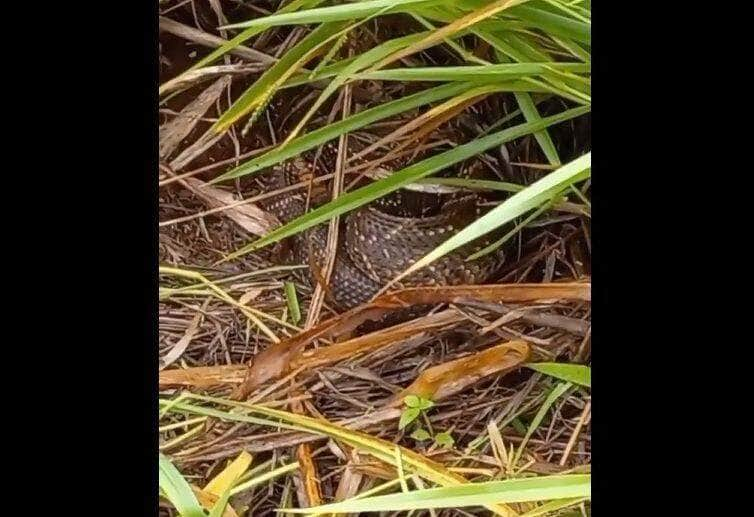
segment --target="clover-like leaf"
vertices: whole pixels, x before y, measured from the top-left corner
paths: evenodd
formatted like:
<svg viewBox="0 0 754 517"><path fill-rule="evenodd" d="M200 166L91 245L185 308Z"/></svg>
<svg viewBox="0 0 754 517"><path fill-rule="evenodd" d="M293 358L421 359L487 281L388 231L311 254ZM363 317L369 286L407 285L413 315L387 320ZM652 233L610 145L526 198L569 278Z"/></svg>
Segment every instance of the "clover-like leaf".
<svg viewBox="0 0 754 517"><path fill-rule="evenodd" d="M407 408L401 415L398 426L400 430L404 429L407 425L414 421L419 415L421 411L419 408Z"/></svg>
<svg viewBox="0 0 754 517"><path fill-rule="evenodd" d="M418 408L420 405L421 401L419 397L415 395L409 395L404 398L404 402L407 407L412 408Z"/></svg>
<svg viewBox="0 0 754 517"><path fill-rule="evenodd" d="M455 441L449 432L440 432L435 437L435 443L441 446L448 448L452 447Z"/></svg>
<svg viewBox="0 0 754 517"><path fill-rule="evenodd" d="M422 428L418 428L410 435L412 438L418 441L422 441L426 440L430 438L430 434L424 429Z"/></svg>
<svg viewBox="0 0 754 517"><path fill-rule="evenodd" d="M421 397L418 397L418 406L421 410L425 410L430 408L434 406L435 404L432 400Z"/></svg>

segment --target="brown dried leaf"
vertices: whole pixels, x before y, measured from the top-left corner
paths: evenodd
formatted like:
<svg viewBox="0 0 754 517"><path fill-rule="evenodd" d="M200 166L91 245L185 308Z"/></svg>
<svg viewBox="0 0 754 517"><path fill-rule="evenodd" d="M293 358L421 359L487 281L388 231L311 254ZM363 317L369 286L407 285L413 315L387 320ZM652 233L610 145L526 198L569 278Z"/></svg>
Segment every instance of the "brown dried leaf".
<svg viewBox="0 0 754 517"><path fill-rule="evenodd" d="M513 303L556 301L561 300L591 301L591 282L559 283L547 284L509 284L452 286L410 288L379 296L370 303L358 307L323 322L291 338L280 341L254 357L244 382L230 396L236 400L243 400L258 386L289 371L291 363L311 365L331 364L333 358L344 357L346 350L351 354L356 349L355 339L341 343L342 348L328 347L315 357L300 354L304 347L318 338L332 338L350 332L368 320L376 320L393 310L403 309L411 306L441 303L461 303L470 301ZM369 346L369 341L359 343L360 346ZM300 362L306 357L310 363ZM373 341L370 346L378 346Z"/></svg>
<svg viewBox="0 0 754 517"><path fill-rule="evenodd" d="M167 159L178 147L183 140L189 135L200 119L215 102L230 83L230 78L224 75L206 89L190 103L174 118L159 128L159 157L163 160Z"/></svg>
<svg viewBox="0 0 754 517"><path fill-rule="evenodd" d="M254 205L249 203L226 209L222 213L228 217L246 231L254 235L261 236L266 234L279 225L278 221L269 213ZM226 191L207 184L195 178L187 178L186 181L210 208L225 207L236 202L232 193Z"/></svg>
<svg viewBox="0 0 754 517"><path fill-rule="evenodd" d="M394 398L394 403L400 404L407 395L415 395L432 400L440 400L462 391L486 377L510 371L516 368L529 358L530 346L524 341L511 341L471 355L438 365L426 370L409 386Z"/></svg>
<svg viewBox="0 0 754 517"><path fill-rule="evenodd" d="M190 386L200 388L204 388L224 384L238 384L242 382L247 369L246 365L219 365L215 366L196 367L184 369L174 369L164 370L159 373L159 388L162 389L169 387L182 386Z"/></svg>
<svg viewBox="0 0 754 517"><path fill-rule="evenodd" d="M173 363L182 355L198 331L203 317L202 312L197 312L184 334L162 358L161 370Z"/></svg>

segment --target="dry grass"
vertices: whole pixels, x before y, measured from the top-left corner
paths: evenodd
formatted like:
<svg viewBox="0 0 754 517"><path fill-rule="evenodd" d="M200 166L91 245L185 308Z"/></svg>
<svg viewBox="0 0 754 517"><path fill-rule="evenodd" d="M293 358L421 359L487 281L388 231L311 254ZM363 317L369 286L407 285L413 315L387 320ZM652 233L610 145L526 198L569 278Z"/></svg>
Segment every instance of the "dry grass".
<svg viewBox="0 0 754 517"><path fill-rule="evenodd" d="M534 360L588 363L590 358L590 302L583 300L547 300L507 303L471 296L427 307L410 321L383 328L368 325L333 336L318 336L306 344L306 355L296 359L287 355L285 369L248 391L247 400L327 419L412 448L472 480L503 478L515 472L547 474L587 469L590 463L590 391L578 387L559 399L527 442L519 463L513 466L511 450L523 442L526 428L555 384L552 378L524 369L489 375L439 398L422 423L433 432L450 431L456 443L451 450L416 440L398 430L395 397L429 369L509 341L528 342ZM304 329L336 316L325 300L316 297L314 315L297 329L290 321L283 282L294 281L303 317L312 313L312 289L300 283L290 267L278 264L274 250L264 249L229 262L218 262L276 224L245 200L267 194L255 180L246 178L207 191L205 182L233 168L239 161L281 141L313 102L311 87L292 88L285 99L276 98L244 138L239 127L217 137L209 128L258 74L305 34L300 28L277 27L226 58L218 72L190 78L193 85L162 105L160 216L160 262L167 266L200 273L235 301L269 317L262 322L284 343ZM202 487L243 450L252 453L260 473L297 460L302 467L234 496L230 501L238 514L271 516L278 507L347 498L396 477L396 470L341 443L291 431L272 432L266 426L193 419L169 413L161 419L161 446L186 478ZM158 345L162 369L161 394L165 399L183 390L227 398L242 384L247 365L276 341L239 307L219 297L204 283L162 274ZM589 218L554 211L545 214L511 241L508 263L497 279L497 283L545 283L588 279L591 252ZM160 4L165 16L161 44L165 63L161 83L177 75L218 42L218 7L224 18L245 19L270 6L197 1L185 3L170 1ZM516 109L506 94L493 94L463 107L422 136L424 144L455 145ZM526 185L543 176L547 162L533 136L482 157L487 165L506 168L508 181ZM326 105L310 122L315 127L349 103L355 112L374 102L407 94L412 83L356 83L352 92ZM376 161L407 142L379 140L417 117L418 111L360 132L376 146L370 158ZM589 127L577 120L551 132L563 156L576 155L589 145ZM338 171L344 188L365 169L342 164ZM435 515L484 515L488 509L436 510ZM409 59L449 59L443 52L432 49ZM364 29L365 44L381 36L370 27ZM334 343L350 352L326 357ZM184 426L169 427L185 419L192 420Z"/></svg>

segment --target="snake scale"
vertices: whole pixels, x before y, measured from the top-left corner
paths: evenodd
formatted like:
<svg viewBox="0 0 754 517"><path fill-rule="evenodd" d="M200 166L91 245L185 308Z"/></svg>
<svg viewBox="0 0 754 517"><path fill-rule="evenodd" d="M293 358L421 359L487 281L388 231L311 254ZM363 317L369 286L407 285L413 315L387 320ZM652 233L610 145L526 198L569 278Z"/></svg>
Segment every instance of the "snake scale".
<svg viewBox="0 0 754 517"><path fill-rule="evenodd" d="M329 283L324 287L328 299L338 310L346 310L368 301L385 285L412 264L477 218L480 214L482 198L477 194L438 194L401 189L342 216L337 251ZM423 269L403 279L396 287L478 284L489 281L505 260L501 249L468 262L467 257L492 242L491 237L486 236L457 249ZM325 262L328 225L320 224L289 239L279 252L284 262L310 265L308 280L313 284L322 278L321 271ZM266 190L279 189L301 181L315 169L313 155L304 155L276 167L262 180ZM283 194L266 199L261 206L284 224L306 212L307 192L299 190L292 194ZM324 145L316 171L333 172L337 153L335 145ZM329 193L325 190L312 196L310 206L316 206L329 200Z"/></svg>

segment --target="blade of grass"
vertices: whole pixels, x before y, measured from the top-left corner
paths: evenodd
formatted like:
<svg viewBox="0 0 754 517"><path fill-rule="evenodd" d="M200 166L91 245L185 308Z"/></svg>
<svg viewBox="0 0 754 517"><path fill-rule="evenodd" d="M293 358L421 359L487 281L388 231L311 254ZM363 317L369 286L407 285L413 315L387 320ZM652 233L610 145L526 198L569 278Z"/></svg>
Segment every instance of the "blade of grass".
<svg viewBox="0 0 754 517"><path fill-rule="evenodd" d="M559 379L583 386L591 388L591 368L587 366L567 363L526 363L524 366Z"/></svg>
<svg viewBox="0 0 754 517"><path fill-rule="evenodd" d="M243 482L234 487L231 491L231 495L237 495L237 494L267 482L280 476L296 470L299 466L299 462L298 461L285 465L261 474Z"/></svg>
<svg viewBox="0 0 754 517"><path fill-rule="evenodd" d="M507 14L521 20L531 27L539 29L548 34L568 38L580 43L590 44L590 28L591 24L548 12L540 8L526 5L519 5L509 10Z"/></svg>
<svg viewBox="0 0 754 517"><path fill-rule="evenodd" d="M525 189L513 195L498 206L444 242L439 246L416 262L395 278L391 284L424 267L453 250L484 235L509 222L526 212L552 199L572 184L584 179L589 176L591 163L591 153L587 153L539 180ZM541 123L552 117L542 119L538 122L526 122L529 127L536 127L534 131L544 128Z"/></svg>
<svg viewBox="0 0 754 517"><path fill-rule="evenodd" d="M229 499L231 495L229 486L224 491L209 513L208 517L221 517L224 515Z"/></svg>
<svg viewBox="0 0 754 517"><path fill-rule="evenodd" d="M293 282L285 282L285 294L288 307L291 319L296 326L301 319L300 308L296 292L295 285Z"/></svg>
<svg viewBox="0 0 754 517"><path fill-rule="evenodd" d="M549 126L578 116L588 112L589 107L577 107L533 123L526 123L503 130L459 146L451 150L438 154L394 173L389 177L379 180L359 189L344 194L333 201L311 211L229 255L225 260L230 260L305 230L332 218L364 205L419 179L483 152L493 147ZM528 191L536 196L543 186L539 185L537 189L523 191L510 199ZM558 179L565 174L562 172L542 185L552 188L549 184L554 179ZM511 209L504 204L492 211L500 211L501 206L506 212ZM517 207L523 200L519 198L513 202ZM478 229L474 226L466 234L474 233ZM488 223L486 219L481 226L487 227ZM550 178L553 173L545 178Z"/></svg>
<svg viewBox="0 0 754 517"><path fill-rule="evenodd" d="M371 67L370 70L377 70L383 68L389 64L407 57L437 44L466 28L471 26L504 10L525 2L529 0L497 0L465 15L444 26L441 28L431 32L427 37L385 58Z"/></svg>
<svg viewBox="0 0 754 517"><path fill-rule="evenodd" d="M331 6L270 15L247 21L223 26L219 29L230 29L247 28L259 26L270 27L284 25L292 25L329 22L357 19L373 15L377 12L387 8L386 13L392 13L405 11L418 4L435 2L438 0L370 0Z"/></svg>
<svg viewBox="0 0 754 517"><path fill-rule="evenodd" d="M206 517L204 512L192 490L189 484L167 457L160 453L159 456L159 486L168 500L176 509L182 517Z"/></svg>
<svg viewBox="0 0 754 517"><path fill-rule="evenodd" d="M590 65L583 63L565 63L548 62L544 63L508 63L484 65L398 68L383 70L369 71L352 75L353 79L366 80L419 81L444 81L499 82L516 78L555 72L564 71L585 73L590 71Z"/></svg>
<svg viewBox="0 0 754 517"><path fill-rule="evenodd" d="M301 136L290 142L283 148L277 147L260 156L246 162L209 182L213 184L254 173L269 167L314 148L338 137L342 134L356 130L378 121L423 105L450 97L469 89L470 85L466 83L450 83L407 96L364 111Z"/></svg>
<svg viewBox="0 0 754 517"><path fill-rule="evenodd" d="M551 165L561 166L561 163L555 145L546 129L534 133L535 138ZM536 107L531 98L531 96L525 93L514 93L516 100L526 120L530 122L541 119L541 117Z"/></svg>
<svg viewBox="0 0 754 517"><path fill-rule="evenodd" d="M319 419L261 406L188 393L184 393L183 397L242 408L261 414L269 418L277 418L291 426L301 427L307 432L326 436L342 441L367 453L397 468L395 456L395 447L400 447L393 443L362 432L351 430L323 419ZM444 486L454 486L468 483L467 479L448 470L443 466L409 449L401 447L400 451L404 467L432 482ZM494 512L506 516L517 516L515 512L506 505L496 503L484 505ZM225 412L225 419L235 420L244 416L237 413ZM208 408L200 408L204 411L211 411L216 415L222 411ZM181 407L191 406L180 402ZM161 403L168 403L171 401L161 401ZM172 406L179 407L179 403Z"/></svg>
<svg viewBox="0 0 754 517"><path fill-rule="evenodd" d="M242 475L247 471L251 464L253 458L248 452L242 451L236 459L232 462L208 483L203 489L203 491L220 497L224 493L229 490L238 479Z"/></svg>
<svg viewBox="0 0 754 517"><path fill-rule="evenodd" d="M277 63L271 67L250 87L245 91L217 121L212 128L215 132L220 133L226 130L239 119L254 109L261 107L274 91L276 84L284 81L317 52L329 41L334 38L349 24L345 21L331 23L322 23L283 55Z"/></svg>
<svg viewBox="0 0 754 517"><path fill-rule="evenodd" d="M353 512L404 511L434 508L457 508L490 504L494 502L513 503L547 500L586 498L591 497L591 474L573 474L571 475L559 475L464 484L459 486L435 488L344 501L317 507L284 510L293 513Z"/></svg>
<svg viewBox="0 0 754 517"><path fill-rule="evenodd" d="M427 33L419 33L387 41L372 49L360 55L346 67L330 82L307 112L288 136L281 147L283 147L296 136L305 125L311 117L332 94L352 76L358 71L372 64L378 60L391 53L397 48L400 48L414 41L420 40Z"/></svg>
<svg viewBox="0 0 754 517"><path fill-rule="evenodd" d="M556 400L572 387L571 382L563 382L565 383L560 383L550 392L532 421L529 426L527 432L516 451L512 464L515 467L518 463L528 441L534 432L538 427L549 409ZM577 493L569 497L578 497ZM544 499L551 499L545 497Z"/></svg>

